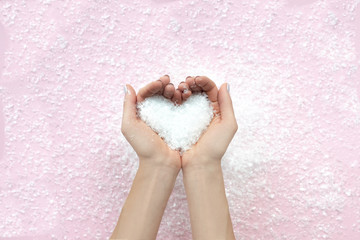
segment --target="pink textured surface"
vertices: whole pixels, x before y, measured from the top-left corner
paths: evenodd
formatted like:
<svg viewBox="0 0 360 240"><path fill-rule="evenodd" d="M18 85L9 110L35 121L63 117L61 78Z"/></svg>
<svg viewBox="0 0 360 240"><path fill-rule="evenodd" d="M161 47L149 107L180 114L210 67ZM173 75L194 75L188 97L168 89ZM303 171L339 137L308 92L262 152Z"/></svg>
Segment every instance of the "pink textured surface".
<svg viewBox="0 0 360 240"><path fill-rule="evenodd" d="M205 1L147 0L108 1L0 0L0 239L107 239L113 230L137 168L137 157L121 135L120 129L124 83L131 83L136 89L164 74L169 74L177 84L188 75L208 75L219 85L225 81L230 83L239 129L223 160L225 182L235 232L237 239L360 239L360 76L359 72L360 40L360 4L358 0L331 0L327 1L301 0L260 1L210 0ZM180 174L169 202L158 235L158 239L191 239L191 233L186 198Z"/></svg>

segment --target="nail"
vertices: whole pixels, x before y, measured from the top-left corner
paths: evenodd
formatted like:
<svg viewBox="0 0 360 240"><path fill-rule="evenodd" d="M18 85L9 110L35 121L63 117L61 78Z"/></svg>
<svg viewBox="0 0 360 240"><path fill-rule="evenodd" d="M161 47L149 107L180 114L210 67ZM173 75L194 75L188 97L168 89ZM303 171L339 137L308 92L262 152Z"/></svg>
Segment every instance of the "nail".
<svg viewBox="0 0 360 240"><path fill-rule="evenodd" d="M163 75L169 77L169 78L171 77L167 74L165 75Z"/></svg>
<svg viewBox="0 0 360 240"><path fill-rule="evenodd" d="M129 92L126 85L124 85L124 93L126 96L127 92L128 94Z"/></svg>
<svg viewBox="0 0 360 240"><path fill-rule="evenodd" d="M164 86L163 82L159 79L159 80L156 81L160 81L162 85L162 88Z"/></svg>
<svg viewBox="0 0 360 240"><path fill-rule="evenodd" d="M228 82L227 85L227 90L230 94L230 86Z"/></svg>
<svg viewBox="0 0 360 240"><path fill-rule="evenodd" d="M191 78L193 77L191 76L187 76L186 79Z"/></svg>
<svg viewBox="0 0 360 240"><path fill-rule="evenodd" d="M196 82L197 78L201 77L200 76L196 76L194 79L194 83L196 83L193 85L197 85Z"/></svg>
<svg viewBox="0 0 360 240"><path fill-rule="evenodd" d="M188 91L188 89L184 89L183 93L186 94Z"/></svg>

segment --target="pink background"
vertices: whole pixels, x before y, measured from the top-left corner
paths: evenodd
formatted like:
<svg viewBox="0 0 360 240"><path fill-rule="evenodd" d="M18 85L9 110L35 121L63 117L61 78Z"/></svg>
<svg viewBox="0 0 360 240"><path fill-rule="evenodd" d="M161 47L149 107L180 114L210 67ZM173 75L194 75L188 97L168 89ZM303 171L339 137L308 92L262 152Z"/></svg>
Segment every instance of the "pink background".
<svg viewBox="0 0 360 240"><path fill-rule="evenodd" d="M223 160L225 182L236 239L360 239L360 2L356 0L288 0L266 1L206 0L200 1L160 0L94 1L16 0L0 0L0 239L107 239L111 234L129 190L138 165L136 156L121 134L120 127L122 114L123 84L130 83L137 89L164 74L169 74L176 85L188 75L208 75L219 85L225 81L230 83L239 129ZM180 173L169 202L158 234L158 239L191 239L189 216L185 194Z"/></svg>

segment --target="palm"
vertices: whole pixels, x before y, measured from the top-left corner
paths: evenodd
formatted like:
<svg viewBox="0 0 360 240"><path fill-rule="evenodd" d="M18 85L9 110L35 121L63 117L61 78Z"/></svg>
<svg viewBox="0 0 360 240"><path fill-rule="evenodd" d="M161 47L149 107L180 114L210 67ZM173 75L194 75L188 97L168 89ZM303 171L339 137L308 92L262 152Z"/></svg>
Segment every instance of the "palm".
<svg viewBox="0 0 360 240"><path fill-rule="evenodd" d="M140 89L137 95L134 90L130 85L128 87L130 90L127 95L127 99L129 107L124 112L122 127L123 134L134 149L140 159L149 160L154 164L158 163L173 167L180 168L181 166L181 160L178 152L170 149L164 141L136 115L136 104L154 95L160 94L167 98L177 102L181 102L181 94L179 90L175 90L174 86L170 84L170 80L168 76L163 76L157 81L152 82Z"/></svg>
<svg viewBox="0 0 360 240"><path fill-rule="evenodd" d="M148 159L154 157L157 159L161 159L165 157L169 164L180 168L181 166L180 157L179 152L173 150L169 148L167 144L148 126L141 120L137 118L136 125L136 133L133 134L138 137L131 139L131 145L138 146L135 150L140 158L144 159Z"/></svg>
<svg viewBox="0 0 360 240"><path fill-rule="evenodd" d="M205 76L193 78L194 77L188 77L185 82L180 83L179 87L175 90L174 86L170 82L169 76L163 76L157 81L152 82L140 89L137 96L131 86L133 106L133 110L129 111L131 116L124 119L131 119L131 121L123 121L124 131L125 136L140 158L145 159L159 159L163 164L164 160L168 165L180 168L188 165L200 163L204 159L209 160L216 159L220 160L233 136L232 130L235 130L225 126L220 113L220 105L218 99L218 90L214 82ZM160 94L178 104L186 100L193 92L205 92L210 100L215 113L214 117L206 131L195 145L181 156L178 151L170 149L166 143L149 127L136 115L135 107L136 102L140 102L149 97ZM222 138L222 141L217 141ZM230 124L236 126L236 124Z"/></svg>
<svg viewBox="0 0 360 240"><path fill-rule="evenodd" d="M203 134L195 145L189 150L184 153L182 157L182 167L192 164L200 163L202 159L200 158L203 156L209 156L216 159L219 155L218 145L217 141L219 133L219 129L217 126L221 121L219 104L218 101L218 89L213 81L206 77L201 77L193 78L191 77L186 79L186 83L189 85L192 92L205 92L209 99L214 110L215 115L206 131Z"/></svg>
<svg viewBox="0 0 360 240"><path fill-rule="evenodd" d="M220 122L220 117L214 117L214 118L207 129L200 138L196 144L192 146L192 148L185 152L182 157L181 162L182 160L182 168L193 164L202 163L202 156L210 156L210 159L219 159L221 152L219 149L219 144L217 141L219 134L218 128L217 126ZM209 161L209 158L205 159Z"/></svg>

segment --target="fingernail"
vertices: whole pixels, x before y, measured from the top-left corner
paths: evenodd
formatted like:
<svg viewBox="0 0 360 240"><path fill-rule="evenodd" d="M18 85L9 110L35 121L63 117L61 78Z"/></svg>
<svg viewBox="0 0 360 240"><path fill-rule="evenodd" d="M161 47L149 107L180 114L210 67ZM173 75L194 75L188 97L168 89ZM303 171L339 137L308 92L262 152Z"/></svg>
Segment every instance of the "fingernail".
<svg viewBox="0 0 360 240"><path fill-rule="evenodd" d="M197 76L194 78L194 82L195 84L193 85L196 85L196 81L198 77L199 78L201 76Z"/></svg>
<svg viewBox="0 0 360 240"><path fill-rule="evenodd" d="M193 78L191 76L187 76L186 79L191 78Z"/></svg>
<svg viewBox="0 0 360 240"><path fill-rule="evenodd" d="M171 77L167 74L165 75L163 75L169 77L169 78Z"/></svg>
<svg viewBox="0 0 360 240"><path fill-rule="evenodd" d="M163 82L159 79L159 80L156 81L160 81L162 85L163 88L164 86Z"/></svg>
<svg viewBox="0 0 360 240"><path fill-rule="evenodd" d="M189 90L188 89L184 89L183 93L186 94Z"/></svg>
<svg viewBox="0 0 360 240"><path fill-rule="evenodd" d="M127 92L128 94L129 92L126 85L124 85L124 93L126 96Z"/></svg>
<svg viewBox="0 0 360 240"><path fill-rule="evenodd" d="M230 94L230 86L228 82L227 85L227 90Z"/></svg>

